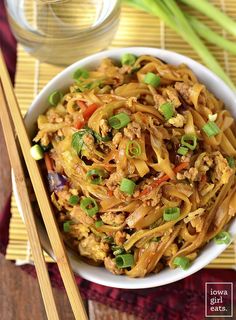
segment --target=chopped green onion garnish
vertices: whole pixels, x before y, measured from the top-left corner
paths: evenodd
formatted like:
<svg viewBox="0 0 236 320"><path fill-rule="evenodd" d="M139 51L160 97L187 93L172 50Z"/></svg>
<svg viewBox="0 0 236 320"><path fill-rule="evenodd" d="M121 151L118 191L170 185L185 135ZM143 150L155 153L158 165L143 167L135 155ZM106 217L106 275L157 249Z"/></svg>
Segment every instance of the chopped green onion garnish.
<svg viewBox="0 0 236 320"><path fill-rule="evenodd" d="M136 141L130 141L127 143L126 150L126 156L131 158L135 158L141 155L141 151L142 152L140 144Z"/></svg>
<svg viewBox="0 0 236 320"><path fill-rule="evenodd" d="M229 244L231 242L231 238L230 234L226 231L221 231L221 232L217 234L214 238L215 243L218 244Z"/></svg>
<svg viewBox="0 0 236 320"><path fill-rule="evenodd" d="M184 146L185 146L191 150L194 150L197 146L197 136L193 134L186 134L182 136L181 140L181 144Z"/></svg>
<svg viewBox="0 0 236 320"><path fill-rule="evenodd" d="M97 202L92 198L90 197L86 197L81 200L80 205L81 209L88 215L91 217L95 215L99 210Z"/></svg>
<svg viewBox="0 0 236 320"><path fill-rule="evenodd" d="M132 267L134 263L134 258L132 254L122 254L117 256L116 256L115 260L117 268L118 267L119 268L123 268Z"/></svg>
<svg viewBox="0 0 236 320"><path fill-rule="evenodd" d="M160 109L162 113L164 116L165 120L168 120L173 117L174 113L174 109L172 104L168 102L164 103L160 106Z"/></svg>
<svg viewBox="0 0 236 320"><path fill-rule="evenodd" d="M108 121L109 125L113 128L116 129L120 129L126 126L131 120L129 116L125 113L120 113L116 115L109 118Z"/></svg>
<svg viewBox="0 0 236 320"><path fill-rule="evenodd" d="M163 219L166 221L172 221L178 219L180 215L180 208L176 207L172 207L174 208L167 208L164 210Z"/></svg>
<svg viewBox="0 0 236 320"><path fill-rule="evenodd" d="M74 72L73 77L76 81L77 80L81 78L87 79L89 76L89 72L85 69L80 68L78 69Z"/></svg>
<svg viewBox="0 0 236 320"><path fill-rule="evenodd" d="M79 201L79 197L76 195L71 195L69 199L69 203L72 205L77 205Z"/></svg>
<svg viewBox="0 0 236 320"><path fill-rule="evenodd" d="M37 144L33 146L32 146L30 150L30 153L32 157L36 160L41 160L43 157L43 151L41 147L39 147L41 146Z"/></svg>
<svg viewBox="0 0 236 320"><path fill-rule="evenodd" d="M162 237L155 237L151 239L151 242L160 242L161 238Z"/></svg>
<svg viewBox="0 0 236 320"><path fill-rule="evenodd" d="M227 161L230 168L234 168L235 166L235 159L232 157L227 157Z"/></svg>
<svg viewBox="0 0 236 320"><path fill-rule="evenodd" d="M130 195L132 195L134 192L136 186L135 182L132 181L132 180L125 178L123 178L120 185L120 189L121 191Z"/></svg>
<svg viewBox="0 0 236 320"><path fill-rule="evenodd" d="M183 156L187 154L189 150L188 149L187 147L181 146L180 146L177 151L177 152L179 155L183 155Z"/></svg>
<svg viewBox="0 0 236 320"><path fill-rule="evenodd" d="M53 92L49 95L48 100L48 101L51 105L56 106L61 100L63 96L62 92L56 90L56 91Z"/></svg>
<svg viewBox="0 0 236 320"><path fill-rule="evenodd" d="M95 223L95 227L97 227L97 228L103 225L104 224L102 220L97 220Z"/></svg>
<svg viewBox="0 0 236 320"><path fill-rule="evenodd" d="M63 223L63 231L65 232L69 232L70 230L70 226L72 222L71 221L67 221Z"/></svg>
<svg viewBox="0 0 236 320"><path fill-rule="evenodd" d="M113 245L111 248L113 252L114 255L118 255L123 254L125 253L125 249L122 247L121 246Z"/></svg>
<svg viewBox="0 0 236 320"><path fill-rule="evenodd" d="M150 72L146 74L144 78L144 82L147 84L151 85L156 88L157 87L160 85L160 76L158 76L155 74L151 72Z"/></svg>
<svg viewBox="0 0 236 320"><path fill-rule="evenodd" d="M86 176L91 184L100 184L105 176L105 172L103 170L99 169L93 169L88 171Z"/></svg>
<svg viewBox="0 0 236 320"><path fill-rule="evenodd" d="M176 257L175 258L173 262L173 264L180 267L184 270L187 270L190 266L190 261L189 259L185 257L178 256Z"/></svg>
<svg viewBox="0 0 236 320"><path fill-rule="evenodd" d="M103 240L109 243L113 243L114 241L113 237L109 236L107 236L103 238Z"/></svg>
<svg viewBox="0 0 236 320"><path fill-rule="evenodd" d="M202 128L202 129L208 137L211 137L216 135L220 133L220 130L216 123L212 121L207 121L209 122L205 124Z"/></svg>
<svg viewBox="0 0 236 320"><path fill-rule="evenodd" d="M121 58L121 64L124 65L128 65L132 66L135 62L137 58L136 57L135 55L128 53L124 54L123 54Z"/></svg>

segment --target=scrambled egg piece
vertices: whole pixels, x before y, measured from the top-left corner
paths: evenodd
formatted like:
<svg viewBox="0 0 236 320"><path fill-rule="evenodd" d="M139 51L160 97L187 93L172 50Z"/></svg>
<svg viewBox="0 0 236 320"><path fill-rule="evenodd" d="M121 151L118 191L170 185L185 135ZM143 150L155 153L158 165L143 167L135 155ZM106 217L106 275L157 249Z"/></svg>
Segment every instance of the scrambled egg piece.
<svg viewBox="0 0 236 320"><path fill-rule="evenodd" d="M101 245L101 242L97 241L95 236L94 234L90 234L89 236L83 239L79 242L78 248L81 255L84 256L88 257L96 261L103 261L107 255L104 249Z"/></svg>

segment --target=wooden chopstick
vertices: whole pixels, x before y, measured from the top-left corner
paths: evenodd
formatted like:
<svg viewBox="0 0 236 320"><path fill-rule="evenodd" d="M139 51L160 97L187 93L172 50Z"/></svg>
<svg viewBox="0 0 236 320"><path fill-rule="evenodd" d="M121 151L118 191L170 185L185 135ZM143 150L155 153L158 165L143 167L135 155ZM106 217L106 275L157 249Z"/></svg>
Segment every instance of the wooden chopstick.
<svg viewBox="0 0 236 320"><path fill-rule="evenodd" d="M19 141L24 158L30 177L43 219L50 241L61 275L74 315L77 320L86 320L88 319L83 302L78 289L69 261L61 235L59 231L47 193L44 184L38 165L35 160L31 157L30 152L31 145L22 117L12 86L1 51L0 52L0 76L2 85L11 116Z"/></svg>
<svg viewBox="0 0 236 320"><path fill-rule="evenodd" d="M35 221L27 188L25 180L24 172L22 166L20 156L17 149L17 145L15 140L14 133L9 116L8 111L7 105L3 91L2 86L0 81L0 103L1 109L0 116L1 120L8 153L15 178L18 192L28 236L30 241L31 249L34 260L39 283L48 319L52 319L59 320L58 313L54 298L46 264L44 258L38 233L37 228Z"/></svg>

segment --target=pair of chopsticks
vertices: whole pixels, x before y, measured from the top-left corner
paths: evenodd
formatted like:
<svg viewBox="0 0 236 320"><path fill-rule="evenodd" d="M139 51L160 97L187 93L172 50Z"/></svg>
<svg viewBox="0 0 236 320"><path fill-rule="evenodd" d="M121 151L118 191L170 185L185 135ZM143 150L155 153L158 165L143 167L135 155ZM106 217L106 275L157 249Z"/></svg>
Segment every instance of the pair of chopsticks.
<svg viewBox="0 0 236 320"><path fill-rule="evenodd" d="M60 319L54 298L47 268L44 258L38 233L25 180L25 176L23 171L19 152L22 152L35 193L41 213L59 269L73 312L76 320L86 320L88 319L83 302L78 289L68 258L63 241L58 228L44 185L39 169L38 165L35 160L31 157L30 152L31 145L12 86L3 56L0 49L0 116L9 156L14 175L27 230L34 260L39 283L48 319L53 320ZM18 151L17 144L15 138L15 131L18 138L21 150Z"/></svg>

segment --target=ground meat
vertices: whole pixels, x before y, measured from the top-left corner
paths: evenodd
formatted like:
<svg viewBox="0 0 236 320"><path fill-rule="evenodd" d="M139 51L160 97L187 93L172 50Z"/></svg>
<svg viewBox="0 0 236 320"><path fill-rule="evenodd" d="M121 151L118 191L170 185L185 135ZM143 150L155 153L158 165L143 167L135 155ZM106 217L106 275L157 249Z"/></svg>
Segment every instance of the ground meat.
<svg viewBox="0 0 236 320"><path fill-rule="evenodd" d="M86 256L96 261L103 261L107 255L105 251L102 249L101 244L96 238L94 234L90 234L89 236L81 240L78 247L79 251L82 256Z"/></svg>
<svg viewBox="0 0 236 320"><path fill-rule="evenodd" d="M115 263L115 259L111 259L110 257L106 257L104 260L104 264L106 269L113 273L113 274L120 275L124 273L123 269L119 269L116 265Z"/></svg>
<svg viewBox="0 0 236 320"><path fill-rule="evenodd" d="M183 173L178 172L176 175L177 179L179 180L183 180L187 178L188 179L191 181L196 181L198 177L198 170L195 168L193 167L188 170L187 170Z"/></svg>
<svg viewBox="0 0 236 320"><path fill-rule="evenodd" d="M213 159L211 158L207 155L203 157L203 159L209 168L210 167L213 165Z"/></svg>
<svg viewBox="0 0 236 320"><path fill-rule="evenodd" d="M124 130L124 135L130 139L131 140L135 139L137 137L139 140L141 137L141 128L140 124L134 121L130 123L129 123L127 127Z"/></svg>
<svg viewBox="0 0 236 320"><path fill-rule="evenodd" d="M191 224L194 229L195 227L197 234L199 231L200 233L203 227L204 221L204 219L203 219L199 216L198 216L189 222L191 223Z"/></svg>
<svg viewBox="0 0 236 320"><path fill-rule="evenodd" d="M87 147L91 150L95 149L94 148L94 137L89 133L87 133L83 135L83 140Z"/></svg>
<svg viewBox="0 0 236 320"><path fill-rule="evenodd" d="M102 220L105 224L112 225L119 225L123 223L125 221L126 217L124 213L118 213L110 212L106 212L100 216Z"/></svg>
<svg viewBox="0 0 236 320"><path fill-rule="evenodd" d="M159 203L161 199L162 195L162 193L161 188L155 195L152 193L148 194L144 200L145 207L146 206L156 207Z"/></svg>
<svg viewBox="0 0 236 320"><path fill-rule="evenodd" d="M165 91L165 92L167 95L167 96L174 106L176 108L178 108L181 104L180 100L179 100L177 91L173 88L171 87L167 87Z"/></svg>
<svg viewBox="0 0 236 320"><path fill-rule="evenodd" d="M192 87L188 84L181 82L176 82L175 85L175 89L179 92L182 97L188 104L193 105L193 104L190 98L191 88Z"/></svg>
<svg viewBox="0 0 236 320"><path fill-rule="evenodd" d="M48 133L44 133L41 139L41 145L46 146L50 143L50 134Z"/></svg>
<svg viewBox="0 0 236 320"><path fill-rule="evenodd" d="M220 181L224 184L228 183L228 181L233 172L233 169L229 167L227 160L225 159L219 151L218 151L214 153L214 160L216 167L215 166L215 171L213 176L213 180L214 178L219 181Z"/></svg>
<svg viewBox="0 0 236 320"><path fill-rule="evenodd" d="M179 114L176 115L176 116L169 119L168 122L170 124L174 126L175 127L179 128L183 127L186 122L186 121L183 115Z"/></svg>
<svg viewBox="0 0 236 320"><path fill-rule="evenodd" d="M184 183L180 183L176 184L176 187L178 191L179 191L188 197L190 197L191 196L193 192L193 188L188 184Z"/></svg>
<svg viewBox="0 0 236 320"><path fill-rule="evenodd" d="M86 226L92 225L94 224L94 220L83 211L80 207L81 206L74 206L72 210L70 211L70 215L72 218L72 219L85 225Z"/></svg>
<svg viewBox="0 0 236 320"><path fill-rule="evenodd" d="M79 240L84 239L82 238L87 238L89 234L90 231L88 227L82 224L77 224L73 225L73 223L70 228L70 234L77 238Z"/></svg>
<svg viewBox="0 0 236 320"><path fill-rule="evenodd" d="M101 133L102 137L104 137L108 135L108 134L111 129L108 124L108 121L105 119L101 119L99 123Z"/></svg>
<svg viewBox="0 0 236 320"><path fill-rule="evenodd" d="M113 136L112 143L116 146L118 146L122 139L122 133L121 132L117 132L114 137Z"/></svg>
<svg viewBox="0 0 236 320"><path fill-rule="evenodd" d="M62 123L64 121L63 117L61 117L58 113L50 112L51 113L47 115L48 121L51 123Z"/></svg>
<svg viewBox="0 0 236 320"><path fill-rule="evenodd" d="M65 117L65 123L69 125L72 125L74 121L73 115L69 114L68 113Z"/></svg>
<svg viewBox="0 0 236 320"><path fill-rule="evenodd" d="M178 246L174 243L172 243L167 249L164 253L163 256L167 257L171 257L175 255L176 254L178 250Z"/></svg>
<svg viewBox="0 0 236 320"><path fill-rule="evenodd" d="M131 108L133 107L133 105L137 103L137 98L135 97L129 97L127 101L127 105ZM131 111L129 110L128 109L129 113L127 114L131 115Z"/></svg>
<svg viewBox="0 0 236 320"><path fill-rule="evenodd" d="M110 175L109 179L107 179L106 183L107 187L111 190L114 190L116 187L120 182L124 176L124 172L120 170L119 170L115 172Z"/></svg>
<svg viewBox="0 0 236 320"><path fill-rule="evenodd" d="M119 246L123 245L124 241L125 243L126 237L126 233L121 231L117 231L114 238L115 243Z"/></svg>
<svg viewBox="0 0 236 320"><path fill-rule="evenodd" d="M162 104L166 103L166 101L163 97L163 96L159 94L156 94L152 97L154 98L154 102L155 102L157 107L159 108Z"/></svg>
<svg viewBox="0 0 236 320"><path fill-rule="evenodd" d="M130 109L122 107L122 108L117 109L115 112L115 114L124 113L128 114L129 115L133 114L132 113Z"/></svg>

